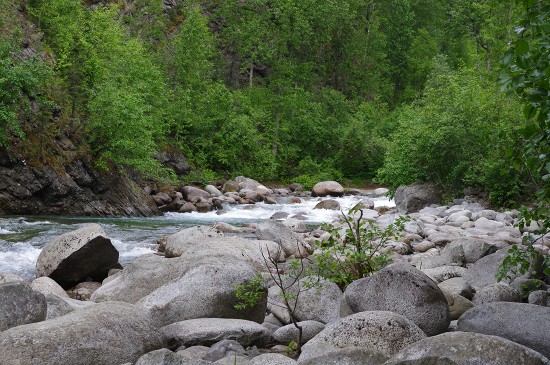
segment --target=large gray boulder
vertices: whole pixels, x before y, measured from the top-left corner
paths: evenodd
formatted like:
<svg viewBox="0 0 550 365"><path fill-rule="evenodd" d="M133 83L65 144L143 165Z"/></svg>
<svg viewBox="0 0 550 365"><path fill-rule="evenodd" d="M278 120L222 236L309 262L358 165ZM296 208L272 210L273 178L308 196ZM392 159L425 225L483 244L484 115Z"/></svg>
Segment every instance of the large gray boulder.
<svg viewBox="0 0 550 365"><path fill-rule="evenodd" d="M334 196L336 197L344 195L344 188L338 182L334 181L323 181L315 184L312 190L312 196L317 197Z"/></svg>
<svg viewBox="0 0 550 365"><path fill-rule="evenodd" d="M252 240L241 237L233 236L217 236L219 237L196 239L198 240L191 240L187 243L169 244L166 251L168 255L172 257L176 255L186 257L209 256L213 255L226 256L228 261L237 260L245 261L259 271L266 271L267 269L264 257L269 261L269 257L277 262L285 261L285 255L279 249L279 245L273 241L259 240Z"/></svg>
<svg viewBox="0 0 550 365"><path fill-rule="evenodd" d="M524 303L496 302L477 306L469 310L461 316L458 322L458 331L473 332L502 337L523 345L539 352L546 357L550 357L550 308Z"/></svg>
<svg viewBox="0 0 550 365"><path fill-rule="evenodd" d="M426 337L423 331L411 321L403 316L396 313L383 311L369 311L354 314L327 325L324 330L303 346L298 362L303 362L311 358L320 357L327 353L344 348L364 348L381 353L387 356L391 356L409 345Z"/></svg>
<svg viewBox="0 0 550 365"><path fill-rule="evenodd" d="M45 295L47 306L47 310L46 319L48 320L62 316L66 314L74 311L73 307L63 299L55 295L51 294Z"/></svg>
<svg viewBox="0 0 550 365"><path fill-rule="evenodd" d="M184 199L189 202L194 203L195 203L201 199L207 200L211 197L210 193L201 189L191 186L186 186L181 189L181 192Z"/></svg>
<svg viewBox="0 0 550 365"><path fill-rule="evenodd" d="M0 284L0 332L13 327L45 320L47 313L47 303L44 295L32 289L28 283L17 281Z"/></svg>
<svg viewBox="0 0 550 365"><path fill-rule="evenodd" d="M505 283L499 282L501 283L495 283L484 287L480 289L474 294L473 301L474 305L480 305L493 302L521 302L521 297L519 291L509 285Z"/></svg>
<svg viewBox="0 0 550 365"><path fill-rule="evenodd" d="M416 212L432 204L438 204L442 201L442 196L440 191L436 185L432 183L416 183L406 186L399 186L396 191L394 198L397 209L401 213L409 213Z"/></svg>
<svg viewBox="0 0 550 365"><path fill-rule="evenodd" d="M225 318L246 319L260 323L264 320L266 308L266 297L259 301L254 307L243 310L239 310L234 307L237 302L235 285L251 282L256 276L255 272L250 266L243 262L236 260L232 262L225 262L225 265L215 264L204 264L190 270L181 277L162 286L137 302L137 304L150 314L155 324L162 326L189 319L204 318ZM265 293L267 298L267 289Z"/></svg>
<svg viewBox="0 0 550 365"><path fill-rule="evenodd" d="M290 305L295 308L294 315L298 321L305 321L309 320L327 323L340 319L340 305L343 294L339 287L334 283L327 280L321 279L311 287L311 278L304 278L299 280L296 284L287 289L287 293L292 296L289 301ZM284 306L280 288L272 286L269 290L269 295L270 299L268 305L272 312ZM290 319L289 315L284 316ZM286 311L286 306L282 311Z"/></svg>
<svg viewBox="0 0 550 365"><path fill-rule="evenodd" d="M335 210L339 211L341 208L340 204L338 201L331 199L325 199L316 204L314 208L312 209L318 209Z"/></svg>
<svg viewBox="0 0 550 365"><path fill-rule="evenodd" d="M238 185L239 190L246 189L252 190L255 191L257 187L261 185L259 182L253 179L242 176L235 177L235 181Z"/></svg>
<svg viewBox="0 0 550 365"><path fill-rule="evenodd" d="M445 365L449 364L466 365L546 365L550 362L539 353L521 345L500 337L474 333L458 332L448 332L436 336L423 339L407 347L387 361L384 365Z"/></svg>
<svg viewBox="0 0 550 365"><path fill-rule="evenodd" d="M142 356L138 360L135 365L211 365L212 363L208 361L204 361L199 359L192 359L173 352L167 349L160 349L148 353Z"/></svg>
<svg viewBox="0 0 550 365"><path fill-rule="evenodd" d="M390 311L401 314L414 322L429 336L435 335L446 331L450 322L448 303L443 293L434 281L417 269L404 262L400 262L391 265L377 272L369 277L357 280L349 285L344 293L344 298L352 312L373 311L377 310Z"/></svg>
<svg viewBox="0 0 550 365"><path fill-rule="evenodd" d="M165 247L165 256L169 258L181 256L188 245L203 241L212 238L216 238L225 236L218 230L209 226L194 226L179 231L167 237Z"/></svg>
<svg viewBox="0 0 550 365"><path fill-rule="evenodd" d="M303 241L301 237L294 233L291 229L280 222L272 220L267 220L256 225L256 239L273 241L279 244L284 253L287 257L292 256L303 256L307 251L308 247Z"/></svg>
<svg viewBox="0 0 550 365"><path fill-rule="evenodd" d="M148 317L136 307L130 304L118 302L111 302L98 304L82 310L73 312L57 318L42 322L12 328L0 334L0 365L82 365L99 364L106 365L117 365L127 362L133 363L145 353L165 346L164 337L152 326Z"/></svg>
<svg viewBox="0 0 550 365"><path fill-rule="evenodd" d="M62 298L69 298L69 296L65 290L51 278L44 276L34 279L31 283L31 288L36 291L40 292L45 295L52 294Z"/></svg>
<svg viewBox="0 0 550 365"><path fill-rule="evenodd" d="M461 238L456 240L452 241L453 244L459 244L463 247L464 259L466 263L474 263L483 257L496 252L498 247L485 241L477 239L469 238Z"/></svg>
<svg viewBox="0 0 550 365"><path fill-rule="evenodd" d="M293 324L289 324L278 329L274 332L272 336L274 340L278 343L285 345L289 344L293 341L298 343L299 332L298 328ZM306 343L310 340L325 328L324 324L320 322L308 320L296 323L302 328L302 343Z"/></svg>
<svg viewBox="0 0 550 365"><path fill-rule="evenodd" d="M485 256L474 263L465 273L463 277L469 285L477 291L486 286L496 283L496 275L500 266L505 258L507 257L507 249L502 249L492 254Z"/></svg>
<svg viewBox="0 0 550 365"><path fill-rule="evenodd" d="M101 281L107 277L108 272L118 261L119 253L106 235L102 227L97 224L88 224L77 230L63 234L55 239L46 246L39 255L36 267L37 276L48 276L54 280L66 289L84 280L89 277L97 281Z"/></svg>
<svg viewBox="0 0 550 365"><path fill-rule="evenodd" d="M215 318L201 318L177 322L161 328L168 342L169 347L174 348L182 346L193 346L197 345L210 346L222 340L233 340L245 347L255 345L266 345L271 340L271 333L263 326L255 322L239 319Z"/></svg>
<svg viewBox="0 0 550 365"><path fill-rule="evenodd" d="M440 254L441 255L431 256L425 255L416 262L416 267L420 269L431 269L439 267L450 266L462 266L464 263L464 256L465 258L463 247L459 242L454 241L446 245L446 246Z"/></svg>
<svg viewBox="0 0 550 365"><path fill-rule="evenodd" d="M284 355L275 353L266 353L255 357L250 360L249 365L294 365L298 363L290 358Z"/></svg>
<svg viewBox="0 0 550 365"><path fill-rule="evenodd" d="M325 353L319 356L310 358L304 361L299 362L300 365L383 365L388 358L389 357L378 351L374 351L368 348L352 347L350 348L342 348ZM442 365L440 364L433 364L436 365Z"/></svg>

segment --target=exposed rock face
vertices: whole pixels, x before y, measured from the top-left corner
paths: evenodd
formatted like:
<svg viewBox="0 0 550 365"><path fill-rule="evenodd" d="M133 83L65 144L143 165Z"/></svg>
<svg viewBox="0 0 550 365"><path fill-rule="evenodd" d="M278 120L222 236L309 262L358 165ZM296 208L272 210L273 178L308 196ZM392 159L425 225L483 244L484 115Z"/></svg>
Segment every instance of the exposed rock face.
<svg viewBox="0 0 550 365"><path fill-rule="evenodd" d="M190 359L166 349L160 349L148 353L140 357L138 361L135 365L208 365L212 362L196 359Z"/></svg>
<svg viewBox="0 0 550 365"><path fill-rule="evenodd" d="M401 186L397 188L394 199L398 210L402 213L408 213L415 212L431 204L436 204L441 202L441 193L434 183L416 183L408 186Z"/></svg>
<svg viewBox="0 0 550 365"><path fill-rule="evenodd" d="M108 272L118 261L119 253L106 236L104 230L97 224L89 224L79 229L62 235L50 242L41 252L37 262L36 269L38 276L47 276L53 279L63 287L68 288L90 276L96 281L100 281L107 277Z"/></svg>
<svg viewBox="0 0 550 365"><path fill-rule="evenodd" d="M334 181L324 181L318 183L313 187L312 192L312 196L324 197L327 196L342 196L344 193L344 189L338 182Z"/></svg>
<svg viewBox="0 0 550 365"><path fill-rule="evenodd" d="M343 295L348 305L353 312L372 311L378 310L396 312L408 318L418 325L427 335L435 335L446 331L450 323L448 303L443 293L436 284L425 274L406 263L395 263L377 272L369 277L357 280L350 284Z"/></svg>
<svg viewBox="0 0 550 365"><path fill-rule="evenodd" d="M503 337L509 340L523 345L539 352L546 357L550 357L550 308L546 307L523 303L497 302L477 306L468 311L458 320L458 331L473 332Z"/></svg>
<svg viewBox="0 0 550 365"><path fill-rule="evenodd" d="M0 214L28 215L34 214L85 216L148 216L160 214L152 198L144 193L137 185L124 174L117 171L114 167L108 172L102 172L93 168L93 164L89 158L80 158L74 159L55 169L47 165L40 167L32 167L26 164L20 157L6 156L0 159ZM11 160L19 162L14 164Z"/></svg>
<svg viewBox="0 0 550 365"><path fill-rule="evenodd" d="M47 312L47 304L44 295L31 289L29 284L22 282L9 282L0 284L0 332L13 327L45 320Z"/></svg>
<svg viewBox="0 0 550 365"><path fill-rule="evenodd" d="M73 312L51 320L16 327L0 333L0 364L7 365L88 365L92 364L117 365L127 362L135 362L142 354L160 348L165 345L163 336L151 325L149 318L131 304L115 302L97 304L85 309Z"/></svg>
<svg viewBox="0 0 550 365"><path fill-rule="evenodd" d="M446 365L450 364L463 365L512 365L546 365L550 362L542 355L526 347L500 337L474 333L458 332L449 332L421 340L409 346L391 358L385 365Z"/></svg>

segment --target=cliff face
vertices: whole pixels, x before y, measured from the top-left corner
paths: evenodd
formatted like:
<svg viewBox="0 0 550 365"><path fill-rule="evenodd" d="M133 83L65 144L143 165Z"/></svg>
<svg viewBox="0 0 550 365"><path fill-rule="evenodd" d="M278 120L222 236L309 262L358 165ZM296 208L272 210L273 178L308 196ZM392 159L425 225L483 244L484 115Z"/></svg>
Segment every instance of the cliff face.
<svg viewBox="0 0 550 365"><path fill-rule="evenodd" d="M142 189L124 173L113 168L108 173L94 169L89 156L76 157L62 165L44 164L40 166L33 166L20 156L2 151L0 155L0 214L27 215L64 215L87 216L148 216L160 214L152 198L144 193Z"/></svg>

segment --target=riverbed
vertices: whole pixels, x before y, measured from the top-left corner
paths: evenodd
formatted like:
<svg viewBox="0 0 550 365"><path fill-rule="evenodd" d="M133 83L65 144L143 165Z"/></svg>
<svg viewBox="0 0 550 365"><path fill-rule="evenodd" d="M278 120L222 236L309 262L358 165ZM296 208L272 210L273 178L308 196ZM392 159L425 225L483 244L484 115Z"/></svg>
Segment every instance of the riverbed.
<svg viewBox="0 0 550 365"><path fill-rule="evenodd" d="M312 228L321 224L331 222L339 218L340 211L321 209L313 209L322 198L304 198L302 204L287 204L285 198L280 198L277 204L270 205L262 203L251 205L226 205L222 211L206 213L167 213L158 217L112 218L61 217L31 216L0 216L0 272L16 274L32 280L35 276L35 265L42 248L58 236L92 222L101 224L117 249L120 253L120 263L124 266L142 255L155 252L157 248L157 239L194 225L210 225L217 222L223 222L238 226L250 223L256 223L269 219L276 212L287 212L289 217L300 215L306 225ZM359 202L365 196L347 196L340 198L335 198L340 204L344 212ZM381 206L394 207L393 201L385 197L372 198L376 207Z"/></svg>

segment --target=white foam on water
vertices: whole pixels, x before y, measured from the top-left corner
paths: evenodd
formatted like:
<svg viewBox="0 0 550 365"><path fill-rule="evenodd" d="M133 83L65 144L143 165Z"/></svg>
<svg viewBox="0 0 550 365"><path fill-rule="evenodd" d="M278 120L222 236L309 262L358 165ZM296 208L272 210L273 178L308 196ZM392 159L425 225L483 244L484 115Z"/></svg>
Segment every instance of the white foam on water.
<svg viewBox="0 0 550 365"><path fill-rule="evenodd" d="M0 248L0 272L14 273L30 280L35 278L35 268L37 260L42 250L39 248L35 247L28 243L14 243L16 244L2 245Z"/></svg>
<svg viewBox="0 0 550 365"><path fill-rule="evenodd" d="M10 230L4 229L3 230L0 226L0 234L12 234L17 232L15 232Z"/></svg>

